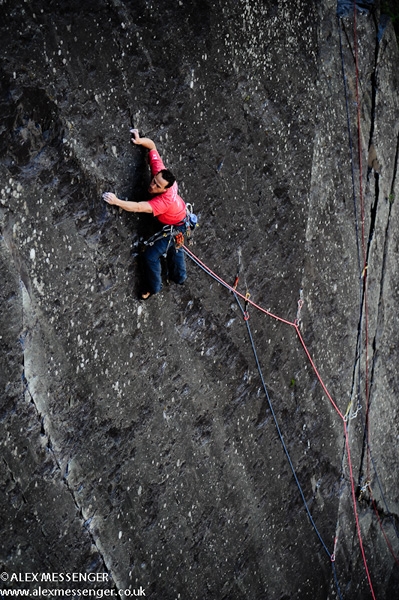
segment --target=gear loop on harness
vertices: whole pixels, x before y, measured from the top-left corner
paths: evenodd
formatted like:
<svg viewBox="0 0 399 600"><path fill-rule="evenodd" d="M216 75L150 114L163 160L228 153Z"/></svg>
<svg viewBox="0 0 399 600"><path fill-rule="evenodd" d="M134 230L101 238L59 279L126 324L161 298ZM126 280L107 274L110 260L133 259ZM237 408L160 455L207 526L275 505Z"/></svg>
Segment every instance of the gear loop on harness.
<svg viewBox="0 0 399 600"><path fill-rule="evenodd" d="M198 225L198 217L192 212L193 208L193 204L187 203L186 206L186 217L179 223L172 225L166 225L159 231L158 231L146 240L142 238L134 244L137 246L142 243L145 246L153 246L158 240L169 236L168 244L165 252L162 256L166 256L172 242L174 243L177 250L183 246L184 242L184 237L186 234L189 243L191 243L191 237L194 230ZM183 227L184 227L184 231L179 230Z"/></svg>
<svg viewBox="0 0 399 600"><path fill-rule="evenodd" d="M146 246L152 246L155 242L172 233L173 226L171 225L166 225L159 231L146 240L139 240Z"/></svg>

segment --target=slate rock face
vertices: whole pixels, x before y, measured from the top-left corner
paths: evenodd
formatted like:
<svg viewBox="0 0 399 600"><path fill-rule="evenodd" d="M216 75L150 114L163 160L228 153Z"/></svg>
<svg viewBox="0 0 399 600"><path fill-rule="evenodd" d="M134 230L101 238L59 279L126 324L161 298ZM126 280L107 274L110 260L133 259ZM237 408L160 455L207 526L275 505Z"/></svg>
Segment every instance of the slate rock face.
<svg viewBox="0 0 399 600"><path fill-rule="evenodd" d="M3 526L0 560L4 588L38 590L37 581L12 582L12 573L77 573L83 576L73 587L157 598L261 599L390 598L399 597L397 364L398 360L398 150L399 146L398 49L392 26L381 19L378 1L359 13L338 18L336 1L163 2L161 7L147 1L18 2L0 2L2 53L1 80L1 307L1 515ZM140 256L138 240L152 231L152 219L123 212L102 202L101 194L110 189L122 197L145 199L148 174L145 150L128 144L131 125L155 141L165 162L176 174L183 197L192 203L201 221L190 250L231 286L239 273L238 298L187 257L189 279L183 287L170 284L146 303L139 302ZM60 578L47 587L66 589L73 586ZM247 292L250 300L272 315L244 303Z"/></svg>

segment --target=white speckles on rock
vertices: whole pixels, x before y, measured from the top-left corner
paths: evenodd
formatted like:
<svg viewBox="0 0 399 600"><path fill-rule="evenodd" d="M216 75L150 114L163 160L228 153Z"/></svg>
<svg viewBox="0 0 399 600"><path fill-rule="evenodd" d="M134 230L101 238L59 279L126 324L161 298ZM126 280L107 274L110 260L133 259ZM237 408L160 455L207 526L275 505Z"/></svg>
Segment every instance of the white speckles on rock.
<svg viewBox="0 0 399 600"><path fill-rule="evenodd" d="M135 2L112 0L101 19L101 31L95 21L96 12L84 6L80 17L71 21L71 13L53 14L51 31L47 29L48 14L23 42L39 44L26 69L19 66L18 85L11 78L19 54L4 63L15 92L13 127L30 111L38 123L49 128L42 153L39 150L42 132L32 124L32 135L25 138L18 158L18 131L13 132L13 150L6 157L14 175L4 177L1 212L9 219L9 237L34 309L30 318L24 306L23 327L34 337L35 368L28 368L29 386L43 402L43 425L52 427L51 452L47 437L42 448L46 448L44 479L39 482L40 497L53 505L52 485L67 498L47 521L43 510L36 521L42 524L50 547L57 547L59 531L78 532L76 546L97 542L120 590L161 577L177 597L201 597L201 573L209 586L233 597L236 582L253 598L262 595L266 580L270 594L292 597L301 586L301 569L291 570L283 561L283 552L290 553L291 563L301 566L301 557L291 540L306 537L308 523L288 522L295 494L286 467L265 424L270 422L238 309L230 297L190 264L186 286L165 285L164 292L146 304L137 301L139 258L130 256L132 234L135 239L144 232L143 215L133 215L102 205L98 190L107 183L123 195L141 185L146 152L129 146L128 121L154 139L179 173L185 198L195 201L204 213L204 229L195 236L195 254L231 281L240 262L240 290L245 293L248 284L253 300L292 320L301 278L308 277L306 289L312 290L311 281L324 282L306 301L304 327L329 385L344 387L347 348L354 348L341 336L339 378L330 370L334 345L327 333L320 344L318 330L330 331L346 322L338 301L344 287L350 290L349 276L352 274L345 240L334 225L342 214L348 214L349 198L336 204L324 201L342 182L328 177L334 170L344 177L347 148L336 142L336 129L344 138L341 118L342 94L334 26L325 41L333 78L328 101L338 107L330 113L323 108L324 82L315 90L320 64L315 39L306 39L312 26L319 32L318 10L304 0L174 3L158 18L154 2L145 2L148 13L144 20ZM327 460L317 441L322 434L330 443L335 441L327 411L314 393L300 351L290 358L295 337L250 309L256 344L274 393L278 394L277 408L291 445L312 443L307 455L315 457L301 463L301 479L309 482L314 470L331 469L331 483L340 475L340 439ZM18 422L18 439L10 440L10 447L28 448L20 467L15 460L8 462L20 475L28 500L38 472L28 468L41 436L38 415L31 419L31 403L17 402L16 415L1 422ZM326 515L316 512L321 526L328 532L327 513L336 514L338 496L325 489ZM77 459L65 485L54 458L63 468L70 457ZM11 490L15 513L22 517L20 526L30 506L20 508L19 490ZM176 560L177 548L184 556L184 573L175 587L170 573L183 572ZM99 517L88 532L79 527L80 514ZM44 91L43 105L52 111L41 117L36 93ZM338 272L340 280L331 277L337 253L344 258ZM26 548L26 565L34 566L34 544ZM262 528L275 525L281 539L266 536ZM324 132L319 145L313 141L329 119L334 126ZM16 360L16 389L20 389L21 353ZM313 557L315 584L318 584L318 556ZM387 278L386 302L395 290ZM348 286L344 286L339 271L348 272ZM4 305L17 303L19 290ZM27 86L35 92L31 99L24 96ZM160 545L157 527L166 529ZM35 533L35 523L28 522L32 540ZM304 22L304 7L314 13ZM261 577L247 565L258 564ZM344 331L349 338L356 319ZM307 200L310 187L315 191L311 203ZM64 548L74 547L67 535ZM302 418L310 424L304 435ZM23 19L32 27L28 10ZM146 562L146 579L139 581ZM317 120L314 104L320 100Z"/></svg>

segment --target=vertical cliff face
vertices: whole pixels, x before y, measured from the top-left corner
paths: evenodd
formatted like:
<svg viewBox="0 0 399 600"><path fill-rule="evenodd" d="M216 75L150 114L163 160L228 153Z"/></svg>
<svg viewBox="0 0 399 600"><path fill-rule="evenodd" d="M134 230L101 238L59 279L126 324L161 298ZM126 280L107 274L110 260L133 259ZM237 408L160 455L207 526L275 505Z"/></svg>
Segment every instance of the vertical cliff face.
<svg viewBox="0 0 399 600"><path fill-rule="evenodd" d="M247 598L258 599L393 598L399 594L397 373L398 351L398 150L399 146L398 47L391 24L380 17L379 3L365 3L338 18L336 1L164 2L161 9L148 1L17 2L0 2L2 47L1 86L1 373L1 515L4 526L0 558L5 587L16 588L12 573L105 573L104 580L74 584L113 592L143 589L150 598ZM148 175L145 151L128 143L131 125L155 140L165 162L176 174L182 196L192 204L201 221L190 250L230 285L239 273L238 292L267 312L248 304L245 319L234 295L187 257L189 278L183 287L170 284L144 304L138 300L141 260L137 241L152 230L150 220L106 205L100 195L108 189L131 199L144 199ZM50 587L67 589L66 582L58 580ZM35 591L37 581L22 584Z"/></svg>

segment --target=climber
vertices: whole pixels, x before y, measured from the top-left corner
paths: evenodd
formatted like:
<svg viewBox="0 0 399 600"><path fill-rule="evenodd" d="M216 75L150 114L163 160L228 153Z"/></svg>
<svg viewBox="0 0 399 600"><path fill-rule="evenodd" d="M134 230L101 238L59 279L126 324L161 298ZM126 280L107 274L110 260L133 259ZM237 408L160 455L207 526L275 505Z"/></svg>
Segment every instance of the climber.
<svg viewBox="0 0 399 600"><path fill-rule="evenodd" d="M186 221L187 214L185 201L178 195L178 187L174 176L164 165L153 141L148 138L140 137L137 129L131 129L132 136L131 140L135 145L140 145L149 150L148 157L152 178L148 189L151 199L138 202L121 200L114 194L110 192L103 193L103 199L109 204L118 206L127 211L152 214L164 225L173 226L173 231L155 240L152 245L147 245L143 257L146 273L146 287L140 297L145 300L162 289L161 266L161 257L166 254L169 276L171 280L178 284L183 284L186 279L186 270L184 254L183 250L176 248L171 234L180 232L184 234L187 228Z"/></svg>

